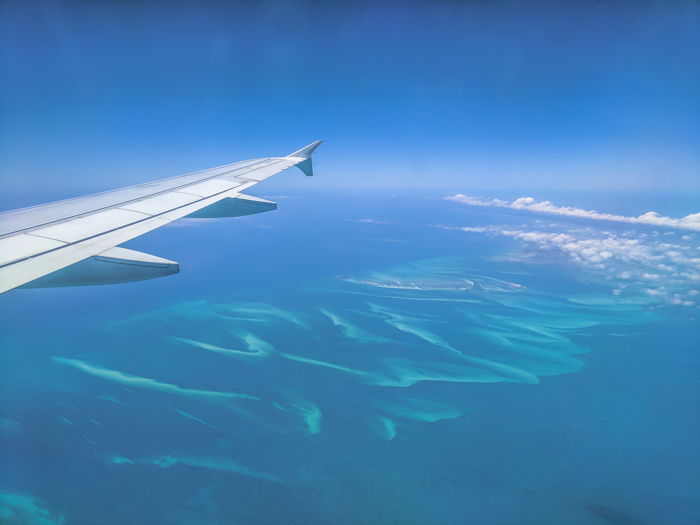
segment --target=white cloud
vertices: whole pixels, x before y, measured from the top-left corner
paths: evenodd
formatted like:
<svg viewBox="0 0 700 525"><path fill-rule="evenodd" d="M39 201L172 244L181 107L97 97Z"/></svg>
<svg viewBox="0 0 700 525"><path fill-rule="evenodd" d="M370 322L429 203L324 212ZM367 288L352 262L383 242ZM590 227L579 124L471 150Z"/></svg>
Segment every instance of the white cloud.
<svg viewBox="0 0 700 525"><path fill-rule="evenodd" d="M665 291L662 289L645 289L645 291L648 295L653 296L661 296L665 297L667 295Z"/></svg>
<svg viewBox="0 0 700 525"><path fill-rule="evenodd" d="M551 252L557 252L569 262L580 265L592 271L605 271L596 277L611 281L615 278L629 283L613 285L612 294L630 296L635 295L665 303L692 306L685 295L673 295L677 293L683 294L687 288L700 280L700 258L686 256L688 244L671 244L662 241L663 237L655 237L628 231L620 235L591 228L568 229L564 231L544 231L539 228L535 231L493 225L478 227L459 227L437 226L444 229L509 237L521 242L522 251L515 256L520 260L532 262L553 262ZM700 294L696 291L688 296Z"/></svg>
<svg viewBox="0 0 700 525"><path fill-rule="evenodd" d="M695 302L687 300L686 300L679 294L674 294L673 298L669 300L669 303L674 305L693 306L695 305Z"/></svg>
<svg viewBox="0 0 700 525"><path fill-rule="evenodd" d="M690 230L700 231L700 213L694 214L678 219L661 216L655 212L649 212L638 217L633 217L596 212L573 207L561 207L553 205L550 201L536 202L532 197L524 197L511 202L495 199L484 199L457 194L459 195L444 197L444 199L476 206L499 207L543 213L619 222L624 222ZM658 235L658 231L653 233L654 237Z"/></svg>

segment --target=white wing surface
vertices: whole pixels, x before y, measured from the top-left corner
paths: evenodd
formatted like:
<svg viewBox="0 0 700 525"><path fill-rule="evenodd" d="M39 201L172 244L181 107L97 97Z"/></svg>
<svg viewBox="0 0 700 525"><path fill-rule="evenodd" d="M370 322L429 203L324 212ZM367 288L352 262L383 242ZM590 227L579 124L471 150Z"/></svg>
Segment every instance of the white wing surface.
<svg viewBox="0 0 700 525"><path fill-rule="evenodd" d="M323 141L318 141L288 156L254 159L154 182L64 201L0 213L0 293L19 287L44 287L107 284L142 280L177 273L180 267L176 262L118 247L125 242L183 217L206 218L242 216L276 209L276 203L241 194L244 190L290 167L297 166L308 176L313 175L311 155Z"/></svg>

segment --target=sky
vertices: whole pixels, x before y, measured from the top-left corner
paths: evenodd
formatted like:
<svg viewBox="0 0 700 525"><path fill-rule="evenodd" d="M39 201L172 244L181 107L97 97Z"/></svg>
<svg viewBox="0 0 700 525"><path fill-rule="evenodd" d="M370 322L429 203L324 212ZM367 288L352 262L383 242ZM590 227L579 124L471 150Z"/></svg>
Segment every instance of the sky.
<svg viewBox="0 0 700 525"><path fill-rule="evenodd" d="M319 138L327 142L318 150L315 189L366 188L380 190L436 188L494 197L497 190L616 190L700 191L700 5L696 2L497 2L28 2L8 0L0 3L0 190L7 195L21 195L18 201L38 203L141 183L255 157L283 156ZM297 187L299 180L286 174L277 179L280 187Z"/></svg>

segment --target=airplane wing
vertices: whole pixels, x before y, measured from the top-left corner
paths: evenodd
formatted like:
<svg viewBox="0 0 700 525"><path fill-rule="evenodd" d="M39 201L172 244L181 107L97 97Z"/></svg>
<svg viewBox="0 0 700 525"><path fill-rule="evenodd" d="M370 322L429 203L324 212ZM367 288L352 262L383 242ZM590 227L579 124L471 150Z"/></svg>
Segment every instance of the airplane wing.
<svg viewBox="0 0 700 525"><path fill-rule="evenodd" d="M136 281L179 273L179 263L117 246L125 242L183 217L204 218L235 217L273 210L277 207L276 203L242 194L244 190L290 167L297 166L308 176L313 176L311 155L323 141L317 141L287 156L255 159L158 181L59 202L0 213L0 293L16 288L95 285Z"/></svg>

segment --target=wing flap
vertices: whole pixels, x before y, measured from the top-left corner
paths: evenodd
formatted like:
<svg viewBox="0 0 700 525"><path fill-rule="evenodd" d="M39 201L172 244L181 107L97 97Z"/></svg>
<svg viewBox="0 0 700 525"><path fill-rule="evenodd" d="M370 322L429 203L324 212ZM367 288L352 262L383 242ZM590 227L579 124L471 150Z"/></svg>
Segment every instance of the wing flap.
<svg viewBox="0 0 700 525"><path fill-rule="evenodd" d="M218 179L214 179L184 188L182 188L176 192L201 197L208 197L218 193L224 192L234 188L239 185L235 182Z"/></svg>
<svg viewBox="0 0 700 525"><path fill-rule="evenodd" d="M138 212L150 215L156 215L197 201L200 197L178 192L169 193L121 206L120 209Z"/></svg>
<svg viewBox="0 0 700 525"><path fill-rule="evenodd" d="M138 212L119 209L112 209L106 211L45 228L32 231L30 235L61 241L68 243L72 243L143 220L149 216Z"/></svg>
<svg viewBox="0 0 700 525"><path fill-rule="evenodd" d="M245 175L268 166L271 159L255 159L221 167L153 182L73 199L0 213L0 237L12 235L54 223L62 222L101 211L124 206L135 202L182 189L208 179L225 178L230 180L237 177L240 184L249 182Z"/></svg>
<svg viewBox="0 0 700 525"><path fill-rule="evenodd" d="M7 291L59 270L88 258L99 254L109 249L152 230L167 224L172 221L157 217L153 217L145 221L127 226L123 228L77 243L66 245L62 248L47 252L0 268L0 293Z"/></svg>
<svg viewBox="0 0 700 525"><path fill-rule="evenodd" d="M252 172L240 176L252 181L259 182L268 178L273 175L274 175L295 165L303 159L299 159L280 158L274 159L276 163L265 166Z"/></svg>
<svg viewBox="0 0 700 525"><path fill-rule="evenodd" d="M82 241L66 245L59 249L40 254L0 268L0 294L29 282L103 252L127 241L156 229L227 197L225 193L211 197L201 199L193 203L154 217L142 215L145 219Z"/></svg>
<svg viewBox="0 0 700 525"><path fill-rule="evenodd" d="M27 258L28 257L64 246L66 243L55 240L32 236L24 234L0 240L0 265L9 264L15 261Z"/></svg>

